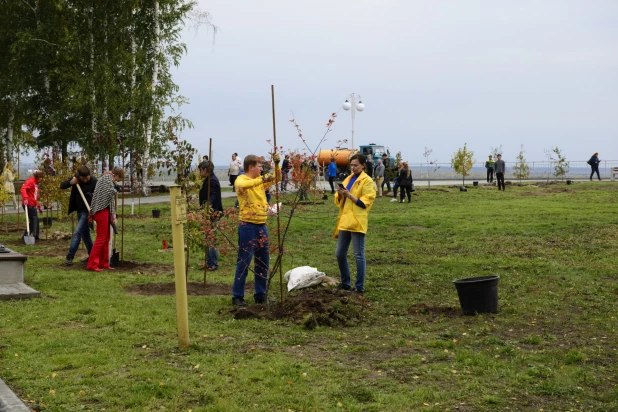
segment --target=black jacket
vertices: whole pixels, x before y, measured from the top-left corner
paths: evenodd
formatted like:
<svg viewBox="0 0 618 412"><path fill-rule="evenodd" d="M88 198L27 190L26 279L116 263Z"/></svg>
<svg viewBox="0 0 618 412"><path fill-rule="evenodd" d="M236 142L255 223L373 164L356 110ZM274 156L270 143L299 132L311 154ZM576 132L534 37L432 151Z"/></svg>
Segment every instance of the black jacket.
<svg viewBox="0 0 618 412"><path fill-rule="evenodd" d="M220 183L217 177L213 173L210 177L210 203L212 207L215 211L222 212L223 210ZM199 198L200 206L204 206L208 199L208 181L204 179L204 182L199 194Z"/></svg>
<svg viewBox="0 0 618 412"><path fill-rule="evenodd" d="M69 202L68 215L74 211L88 211L77 189L76 185L71 185L71 181L73 178L67 180L60 183L60 189L64 190L72 186ZM78 179L79 185L87 201L89 206L92 202L92 197L97 183L97 179L91 176L90 180L86 183L82 183L77 173L75 176Z"/></svg>
<svg viewBox="0 0 618 412"><path fill-rule="evenodd" d="M398 178L399 186L407 187L411 187L412 183L413 185L413 180L411 170L407 169L401 169L399 172Z"/></svg>

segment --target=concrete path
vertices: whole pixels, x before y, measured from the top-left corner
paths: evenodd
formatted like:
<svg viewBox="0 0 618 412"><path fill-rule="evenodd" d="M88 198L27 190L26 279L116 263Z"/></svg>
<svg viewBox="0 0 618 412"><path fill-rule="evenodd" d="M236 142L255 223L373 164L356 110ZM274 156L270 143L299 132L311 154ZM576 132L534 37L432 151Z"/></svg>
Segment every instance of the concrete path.
<svg viewBox="0 0 618 412"><path fill-rule="evenodd" d="M0 412L29 412L32 410L26 406L10 389L0 378Z"/></svg>

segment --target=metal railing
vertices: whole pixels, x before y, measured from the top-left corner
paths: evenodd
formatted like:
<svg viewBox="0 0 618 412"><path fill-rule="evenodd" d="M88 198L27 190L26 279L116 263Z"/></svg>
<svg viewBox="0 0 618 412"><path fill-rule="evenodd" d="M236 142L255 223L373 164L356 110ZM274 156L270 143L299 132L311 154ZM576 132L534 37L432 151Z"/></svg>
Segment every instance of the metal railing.
<svg viewBox="0 0 618 412"><path fill-rule="evenodd" d="M462 176L456 173L449 163L438 163L433 165L429 165L420 163L409 163L415 179L436 180L453 180L462 179ZM548 161L534 161L526 163L530 169L529 180L551 180L556 179L554 172L555 163ZM564 177L570 179L586 179L590 178L591 168L586 161L568 161L569 171ZM485 162L481 163L475 163L465 180L477 180L486 179L486 173ZM612 169L618 166L618 160L606 160L599 163L599 172L602 179L610 179ZM515 162L505 162L506 168L505 175L505 179L512 180L516 179L513 167L518 164Z"/></svg>

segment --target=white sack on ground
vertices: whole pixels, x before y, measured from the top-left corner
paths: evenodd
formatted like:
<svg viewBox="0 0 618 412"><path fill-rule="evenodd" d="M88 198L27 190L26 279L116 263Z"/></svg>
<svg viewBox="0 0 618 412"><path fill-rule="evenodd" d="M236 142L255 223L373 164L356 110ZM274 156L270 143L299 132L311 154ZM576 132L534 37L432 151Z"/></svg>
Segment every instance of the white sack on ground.
<svg viewBox="0 0 618 412"><path fill-rule="evenodd" d="M306 266L301 266L286 272L284 276L285 279L288 283L288 292L294 289L300 289L310 287L321 283L325 273L317 271L317 268Z"/></svg>

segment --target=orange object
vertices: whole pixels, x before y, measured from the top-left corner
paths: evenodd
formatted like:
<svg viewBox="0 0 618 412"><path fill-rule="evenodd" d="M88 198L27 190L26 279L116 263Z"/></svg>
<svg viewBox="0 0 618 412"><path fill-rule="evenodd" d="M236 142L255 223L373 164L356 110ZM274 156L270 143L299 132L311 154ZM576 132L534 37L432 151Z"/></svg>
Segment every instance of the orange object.
<svg viewBox="0 0 618 412"><path fill-rule="evenodd" d="M163 250L167 250L168 249L168 245L166 240L164 238L163 241L163 247L162 245Z"/></svg>
<svg viewBox="0 0 618 412"><path fill-rule="evenodd" d="M335 157L335 163L340 167L344 167L348 166L349 162L349 158L354 154L358 152L357 150L352 151L348 149L340 149L338 150L322 150L319 152L317 161L320 166L324 165L325 166L329 165L332 157Z"/></svg>

